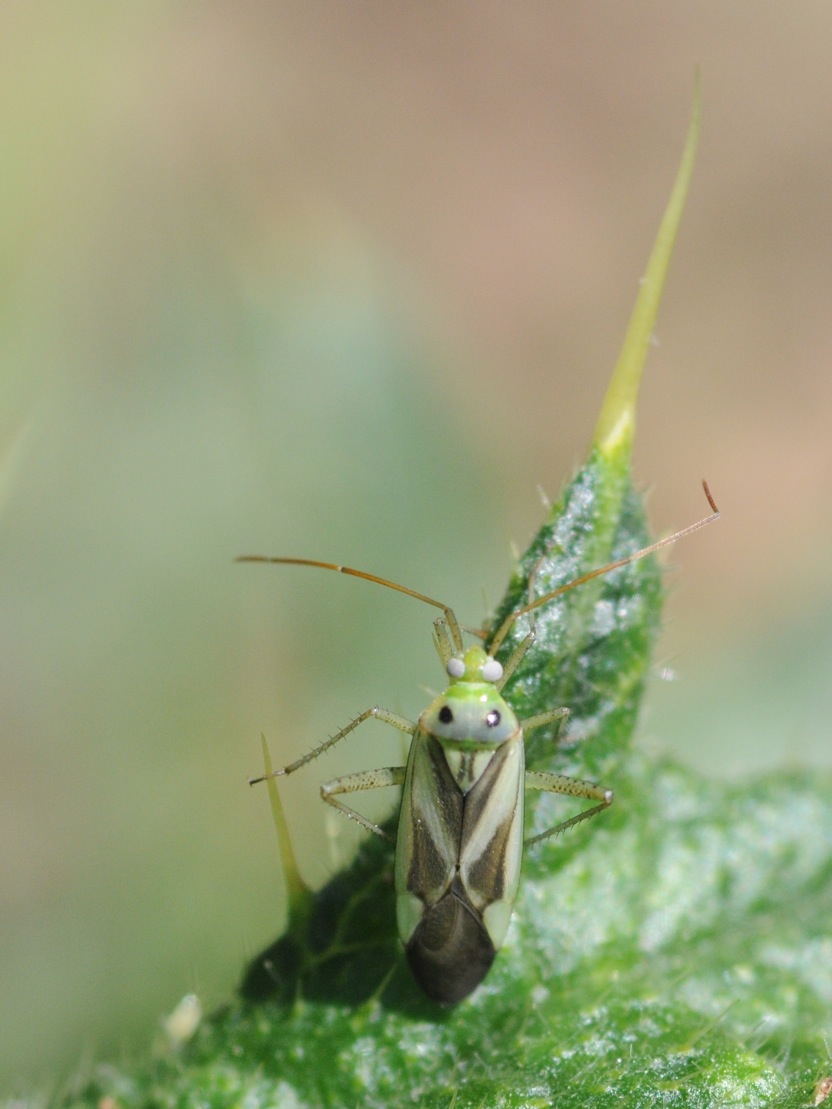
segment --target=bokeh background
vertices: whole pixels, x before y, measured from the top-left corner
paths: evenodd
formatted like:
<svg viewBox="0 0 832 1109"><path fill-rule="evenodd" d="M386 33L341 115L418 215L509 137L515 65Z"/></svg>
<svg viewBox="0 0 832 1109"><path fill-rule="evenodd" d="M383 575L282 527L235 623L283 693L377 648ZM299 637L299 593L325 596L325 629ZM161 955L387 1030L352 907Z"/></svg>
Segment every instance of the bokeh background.
<svg viewBox="0 0 832 1109"><path fill-rule="evenodd" d="M362 583L311 571L233 565L235 554L257 551L332 559L371 569L452 602L471 625L499 598L512 558L542 516L538 486L553 497L584 454L683 145L697 64L703 80L703 130L698 162L643 390L635 464L658 531L687 524L705 511L698 480L709 477L725 518L674 550L673 593L641 739L716 777L830 763L832 403L832 5L782 2L589 4L240 2L35 5L9 0L0 7L0 568L2 688L0 737L0 1092L54 1087L94 1059L142 1051L162 1015L193 989L208 1008L229 995L246 960L278 933L283 895L266 795L247 789L265 731L277 762L296 756L374 702L414 715L441 677L430 641L430 610ZM321 777L398 759L402 744L371 724L364 735L282 789L304 872L318 884L351 849L351 828L332 825L315 798Z"/></svg>

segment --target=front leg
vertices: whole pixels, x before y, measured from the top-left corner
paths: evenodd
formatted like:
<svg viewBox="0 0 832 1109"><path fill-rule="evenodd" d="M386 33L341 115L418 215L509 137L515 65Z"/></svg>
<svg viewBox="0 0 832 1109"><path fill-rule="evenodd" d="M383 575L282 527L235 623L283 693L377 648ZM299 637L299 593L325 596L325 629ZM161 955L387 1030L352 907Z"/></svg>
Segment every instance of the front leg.
<svg viewBox="0 0 832 1109"><path fill-rule="evenodd" d="M334 735L299 759L283 768L275 770L270 774L248 780L252 785L271 777L283 776L293 773L331 748L353 731L366 720L372 717L412 736L416 726L406 719L379 706L375 706L363 712Z"/></svg>
<svg viewBox="0 0 832 1109"><path fill-rule="evenodd" d="M335 795L404 784L406 767L390 767L345 775L321 786L321 796L325 802L376 835L393 842L393 838L378 825L337 799ZM307 754L284 768L275 770L263 776L249 780L251 785L278 776L284 776L294 772L329 749L352 732L367 719L374 718L412 736L416 728L410 721L376 705L362 713L334 735Z"/></svg>

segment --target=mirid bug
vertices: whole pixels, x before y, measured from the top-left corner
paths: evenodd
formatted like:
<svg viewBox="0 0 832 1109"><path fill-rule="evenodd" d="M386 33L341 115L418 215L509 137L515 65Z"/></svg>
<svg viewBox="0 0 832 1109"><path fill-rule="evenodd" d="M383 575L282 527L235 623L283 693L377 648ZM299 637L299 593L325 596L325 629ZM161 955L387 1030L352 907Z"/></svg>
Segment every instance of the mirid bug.
<svg viewBox="0 0 832 1109"><path fill-rule="evenodd" d="M321 786L323 800L376 835L391 839L383 829L339 799L342 795L389 786L403 786L395 847L395 884L398 928L414 978L431 999L446 1006L466 998L486 976L504 939L519 884L523 847L549 838L604 811L614 800L611 789L576 778L525 768L524 734L567 716L569 707L556 707L521 721L500 692L534 641L533 626L502 667L495 656L515 622L577 586L655 552L717 519L719 514L706 484L702 483L713 513L693 524L626 557L600 567L514 610L490 639L488 654L479 644L465 648L461 626L451 607L422 593L367 572L327 562L286 557L240 556L239 561L309 566L339 572L390 588L443 611L435 623L435 642L451 684L422 712L416 724L379 706L368 709L311 752L269 776L290 775L344 739L367 719L375 718L412 737L407 764L344 775ZM524 842L524 796L529 789L585 799L595 804Z"/></svg>

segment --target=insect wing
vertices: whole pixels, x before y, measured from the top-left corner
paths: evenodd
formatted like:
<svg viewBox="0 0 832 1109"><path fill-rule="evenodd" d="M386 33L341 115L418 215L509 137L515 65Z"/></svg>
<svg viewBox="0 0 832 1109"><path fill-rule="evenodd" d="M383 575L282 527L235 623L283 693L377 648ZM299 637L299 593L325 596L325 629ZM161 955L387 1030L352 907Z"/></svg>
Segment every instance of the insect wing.
<svg viewBox="0 0 832 1109"><path fill-rule="evenodd" d="M524 755L521 734L498 747L481 775L466 795L461 791L450 771L442 743L420 726L414 735L407 767L397 839L396 876L398 926L412 972L428 996L442 1004L453 1004L467 997L484 978L505 935L519 879L522 852Z"/></svg>
<svg viewBox="0 0 832 1109"><path fill-rule="evenodd" d="M465 799L465 810L460 861L460 874L467 896L482 914L494 947L499 948L504 940L519 883L523 849L525 753L522 731L502 744L495 752L487 767Z"/></svg>

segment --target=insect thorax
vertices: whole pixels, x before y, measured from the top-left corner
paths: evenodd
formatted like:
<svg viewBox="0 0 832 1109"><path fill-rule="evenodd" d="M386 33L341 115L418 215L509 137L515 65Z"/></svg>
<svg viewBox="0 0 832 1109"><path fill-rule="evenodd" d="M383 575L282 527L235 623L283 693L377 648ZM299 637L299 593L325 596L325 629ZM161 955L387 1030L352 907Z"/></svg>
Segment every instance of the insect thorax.
<svg viewBox="0 0 832 1109"><path fill-rule="evenodd" d="M441 745L452 776L463 793L467 792L483 773L495 750L520 733L519 724L516 716L492 683L460 680L454 683L423 712L419 720L420 729L435 739Z"/></svg>

